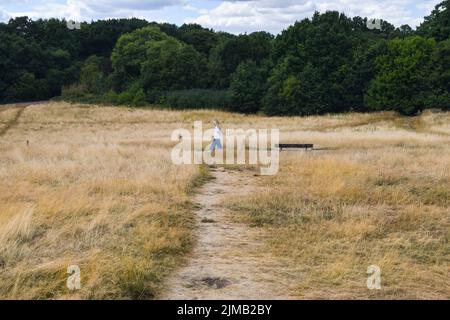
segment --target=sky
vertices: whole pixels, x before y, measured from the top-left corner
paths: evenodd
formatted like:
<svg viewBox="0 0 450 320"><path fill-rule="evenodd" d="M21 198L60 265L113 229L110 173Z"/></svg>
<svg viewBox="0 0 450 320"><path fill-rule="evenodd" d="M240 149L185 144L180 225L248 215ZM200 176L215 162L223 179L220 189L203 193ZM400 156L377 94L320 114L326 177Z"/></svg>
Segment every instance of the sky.
<svg viewBox="0 0 450 320"><path fill-rule="evenodd" d="M357 15L363 17L384 19L397 26L408 24L413 27L418 26L440 0L282 0L134 0L0 0L0 21L7 22L9 18L26 15L33 19L54 17L68 20L81 21L87 21L112 18L128 18L132 17L143 18L152 21L174 23L178 25L185 23L197 23L217 31L225 31L237 34L258 31L266 31L277 34L296 21L311 16L315 11L324 12L328 10L337 10L343 12L352 17Z"/></svg>

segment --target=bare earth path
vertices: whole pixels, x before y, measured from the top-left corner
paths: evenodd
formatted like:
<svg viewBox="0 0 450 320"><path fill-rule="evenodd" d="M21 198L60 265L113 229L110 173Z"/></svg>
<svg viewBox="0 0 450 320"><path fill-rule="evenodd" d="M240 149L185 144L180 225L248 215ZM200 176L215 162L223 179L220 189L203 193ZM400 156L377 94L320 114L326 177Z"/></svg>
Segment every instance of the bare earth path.
<svg viewBox="0 0 450 320"><path fill-rule="evenodd" d="M26 108L32 105L40 104L44 104L48 101L36 101L38 102L28 103L20 103L8 105L1 105L0 108L0 112L3 112L12 109L16 109L17 111L16 115L15 116L12 120L8 121L4 127L0 129L0 137L4 135L12 128L17 124L19 119L22 115Z"/></svg>
<svg viewBox="0 0 450 320"><path fill-rule="evenodd" d="M18 111L17 112L14 118L6 123L6 124L0 131L0 136L2 136L6 134L9 130L17 124L18 120L21 116L22 114L28 106L29 105L25 105L25 106L16 107ZM5 109L6 111L6 108Z"/></svg>
<svg viewBox="0 0 450 320"><path fill-rule="evenodd" d="M274 258L262 249L263 235L258 228L252 228L244 224L233 222L225 206L223 201L237 195L241 196L257 191L253 181L259 178L248 172L223 170L217 169L212 172L214 179L207 183L202 187L194 200L199 206L196 218L199 226L196 232L197 243L187 265L176 273L167 283L167 291L162 294L161 299L289 299L289 280L287 267L280 258Z"/></svg>

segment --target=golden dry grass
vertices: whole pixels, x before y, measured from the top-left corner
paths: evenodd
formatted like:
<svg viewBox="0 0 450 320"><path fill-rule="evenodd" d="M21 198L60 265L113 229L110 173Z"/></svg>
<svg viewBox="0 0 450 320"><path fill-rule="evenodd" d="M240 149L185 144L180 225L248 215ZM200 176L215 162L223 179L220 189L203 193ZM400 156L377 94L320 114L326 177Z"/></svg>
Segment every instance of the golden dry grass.
<svg viewBox="0 0 450 320"><path fill-rule="evenodd" d="M167 275L181 262L192 246L193 212L190 194L194 186L207 176L207 172L196 166L173 166L170 160L170 133L177 128L192 128L193 121L220 119L224 128L279 128L282 142L303 142L334 150L307 152L281 152L279 175L257 179L266 191L246 198L229 200L236 218L266 232L265 248L292 264L298 272L291 276L295 295L301 298L450 298L449 232L450 178L450 114L428 112L417 118L404 118L391 113L357 114L286 118L251 116L212 111L171 111L49 103L28 107L12 126L17 110L9 109L0 113L0 126L10 127L0 139L0 297L11 299L73 299L141 299L157 297ZM366 268L373 263L382 268L382 291L371 291L366 288ZM74 264L81 267L81 290L72 292L65 287L67 266Z"/></svg>
<svg viewBox="0 0 450 320"><path fill-rule="evenodd" d="M450 299L450 170L450 138L448 134L450 114L428 112L417 118L401 118L390 113L367 115L347 115L275 120L272 124L280 126L283 141L313 143L320 147L336 148L328 151L298 152L282 152L280 159L280 171L277 176L264 178L260 184L268 191L245 198L233 200L230 206L239 220L266 230L269 236L266 248L281 257L288 257L297 271L292 280L296 288L293 293L300 298L339 299L368 298L397 299ZM381 268L381 290L368 290L366 284L368 266L374 264Z"/></svg>
<svg viewBox="0 0 450 320"><path fill-rule="evenodd" d="M101 108L71 105L63 103L29 106L19 119L0 139L0 297L25 299L106 298L129 299L152 298L157 294L164 278L191 247L192 212L189 197L192 185L206 175L196 166L179 167L172 165L170 158L170 132L180 126L181 118L168 112L134 110L122 108ZM73 293L66 288L67 267L74 264L81 267L82 289ZM17 110L10 109L0 113L1 122L8 122Z"/></svg>

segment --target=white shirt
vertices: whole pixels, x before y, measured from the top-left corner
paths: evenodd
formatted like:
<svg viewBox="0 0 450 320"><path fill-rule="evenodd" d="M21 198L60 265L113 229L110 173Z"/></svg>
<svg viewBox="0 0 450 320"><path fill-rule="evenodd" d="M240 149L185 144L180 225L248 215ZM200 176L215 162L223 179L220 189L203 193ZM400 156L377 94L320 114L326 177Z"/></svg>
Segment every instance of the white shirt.
<svg viewBox="0 0 450 320"><path fill-rule="evenodd" d="M213 138L216 139L221 139L221 135L222 136L220 128L216 126L214 129L214 133Z"/></svg>

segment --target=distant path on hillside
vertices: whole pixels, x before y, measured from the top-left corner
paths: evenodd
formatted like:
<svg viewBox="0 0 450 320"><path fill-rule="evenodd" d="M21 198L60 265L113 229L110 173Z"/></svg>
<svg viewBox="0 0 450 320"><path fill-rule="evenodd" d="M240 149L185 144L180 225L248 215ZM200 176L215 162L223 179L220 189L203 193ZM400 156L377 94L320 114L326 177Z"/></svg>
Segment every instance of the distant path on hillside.
<svg viewBox="0 0 450 320"><path fill-rule="evenodd" d="M12 128L17 124L19 119L27 107L32 106L30 105L42 104L47 102L49 101L37 101L39 102L25 103L21 103L10 105L0 105L0 112L3 112L7 110L13 109L17 109L17 112L13 119L9 120L4 127L0 129L0 137L3 136Z"/></svg>
<svg viewBox="0 0 450 320"><path fill-rule="evenodd" d="M14 118L6 123L6 125L1 129L0 130L0 137L5 135L9 130L17 124L18 120L21 116L22 114L28 106L26 105L27 106L23 106L13 107L18 110ZM11 109L11 106L10 108L7 109Z"/></svg>
<svg viewBox="0 0 450 320"><path fill-rule="evenodd" d="M186 266L177 272L168 280L165 292L161 295L161 299L184 299L188 300L199 299L289 299L288 290L289 282L285 276L280 276L287 267L280 258L275 258L263 250L263 232L257 228L252 228L245 224L233 222L223 202L224 199L229 199L235 195L245 196L255 192L257 188L254 184L255 177L251 172L241 171L232 171L216 169L212 173L214 179L204 185L199 191L194 200L199 206L196 216L198 227L196 231L197 242Z"/></svg>

